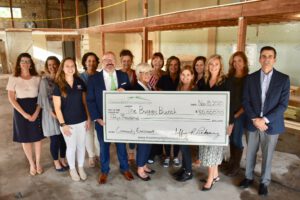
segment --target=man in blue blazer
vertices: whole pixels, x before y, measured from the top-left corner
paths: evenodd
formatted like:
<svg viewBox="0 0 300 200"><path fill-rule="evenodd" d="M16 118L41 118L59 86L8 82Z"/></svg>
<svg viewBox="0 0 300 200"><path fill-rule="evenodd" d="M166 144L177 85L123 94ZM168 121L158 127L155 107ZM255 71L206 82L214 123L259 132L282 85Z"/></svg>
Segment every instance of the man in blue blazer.
<svg viewBox="0 0 300 200"><path fill-rule="evenodd" d="M87 88L87 101L88 107L91 117L91 119L95 121L95 126L97 133L98 138L100 145L100 153L101 173L98 180L99 184L104 184L107 182L107 178L110 168L109 169L110 157L110 143L104 142L103 127L105 124L103 121L103 104L102 99L104 90L113 90L122 91L126 90L130 88L130 82L127 74L120 71L115 70L116 61L114 52L106 52L102 58L102 66L103 70L95 74L89 78ZM120 169L125 178L130 181L134 179L132 175L129 171L128 159L127 157L126 144L122 143L116 143L117 150L117 154L120 164Z"/></svg>
<svg viewBox="0 0 300 200"><path fill-rule="evenodd" d="M260 184L258 194L267 196L268 192L268 186L271 180L271 166L273 154L276 146L279 134L283 133L285 128L284 125L284 113L288 105L290 86L290 81L288 76L274 69L274 65L276 61L276 50L272 47L266 46L261 49L259 61L261 65L261 69L249 75L245 82L243 100L243 104L248 120L246 126L248 133L248 144L246 160L246 166L245 179L240 183L240 187L245 188L249 187L253 183L254 175L254 170L256 162L256 155L260 144L262 151L262 164Z"/></svg>

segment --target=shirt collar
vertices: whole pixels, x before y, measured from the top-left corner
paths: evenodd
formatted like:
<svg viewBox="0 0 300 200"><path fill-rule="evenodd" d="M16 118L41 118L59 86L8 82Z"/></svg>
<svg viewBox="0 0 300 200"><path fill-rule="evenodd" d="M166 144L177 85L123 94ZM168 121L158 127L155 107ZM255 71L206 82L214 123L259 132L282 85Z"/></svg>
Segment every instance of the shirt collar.
<svg viewBox="0 0 300 200"><path fill-rule="evenodd" d="M103 75L105 79L110 78L110 75L107 71L103 70ZM116 70L114 70L115 71L111 74L115 77L116 75Z"/></svg>
<svg viewBox="0 0 300 200"><path fill-rule="evenodd" d="M138 84L139 84L147 91L149 91L149 88L142 83L142 82L138 80Z"/></svg>

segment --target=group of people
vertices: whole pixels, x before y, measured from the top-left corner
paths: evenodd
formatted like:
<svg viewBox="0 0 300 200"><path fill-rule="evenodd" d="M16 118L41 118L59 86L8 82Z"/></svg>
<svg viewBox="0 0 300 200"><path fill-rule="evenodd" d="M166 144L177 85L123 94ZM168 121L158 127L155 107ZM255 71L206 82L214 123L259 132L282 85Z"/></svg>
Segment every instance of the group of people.
<svg viewBox="0 0 300 200"><path fill-rule="evenodd" d="M212 55L207 59L201 55L195 58L192 65L181 66L180 58L172 56L167 59L165 72L163 69L164 61L163 53L158 52L153 54L150 65L146 63L139 63L134 71L132 67L134 57L130 50L121 50L120 55L121 70L116 70L116 55L112 52L105 52L101 59L102 70L98 73L97 68L100 60L96 54L91 52L85 54L82 59L84 72L79 75L75 61L71 58L64 58L61 62L55 57L51 56L47 58L42 76L37 73L33 60L29 54L23 53L18 56L13 76L10 77L7 86L9 100L14 108L13 131L13 140L22 144L26 156L30 165L29 171L31 175L41 174L43 170L40 162L41 152L41 140L45 137L50 137L50 149L54 162L54 167L59 172L68 170L73 181L86 180L87 176L84 170L85 152L88 152L89 166L94 167L99 156L101 169L98 181L101 185L106 183L110 169L110 143L104 141L103 130L104 123L103 118L103 91L117 91L121 92L127 90L150 91L230 91L230 113L227 133L230 137L230 159L225 169L225 175L234 176L238 174L241 159L244 147L242 139L245 129L248 135L245 179L240 183L240 187L247 188L253 183L257 151L260 144L262 151L262 172L259 189L259 195L267 195L271 177L271 163L273 154L279 134L284 132L284 125L283 114L288 105L290 84L288 76L277 71L273 68L276 61L276 50L272 47L266 46L261 49L259 61L262 66L259 70L249 75L248 60L244 52L239 51L234 53L229 60L229 69L227 75L224 71L223 58L219 55ZM129 169L129 163L134 160L134 154L136 150L136 176L145 181L151 180L150 175L156 172L148 165L154 163L156 155L164 155L162 162L164 167L169 167L171 161L175 167L181 167L172 175L176 181L184 182L193 178L191 145L129 144L128 151L125 143L116 143L117 155L120 165L120 170L126 180L131 181L134 177ZM220 180L218 166L222 163L224 146L204 146L197 146L197 162L208 169L208 174L201 191L208 191ZM182 156L181 163L178 157L180 151ZM35 149L35 160L33 156L33 145Z"/></svg>

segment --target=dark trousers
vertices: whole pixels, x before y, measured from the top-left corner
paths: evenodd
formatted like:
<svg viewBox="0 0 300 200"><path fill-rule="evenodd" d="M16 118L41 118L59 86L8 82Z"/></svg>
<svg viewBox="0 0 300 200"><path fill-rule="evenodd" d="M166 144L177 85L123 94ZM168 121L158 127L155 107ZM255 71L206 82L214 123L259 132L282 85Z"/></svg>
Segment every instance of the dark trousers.
<svg viewBox="0 0 300 200"><path fill-rule="evenodd" d="M182 168L188 173L192 172L192 160L191 155L190 146L186 145L181 145L180 148L182 155Z"/></svg>
<svg viewBox="0 0 300 200"><path fill-rule="evenodd" d="M66 144L62 134L58 135L50 136L50 151L54 161L59 159L59 153L61 158L65 158L66 154Z"/></svg>
<svg viewBox="0 0 300 200"><path fill-rule="evenodd" d="M146 164L150 154L151 148L151 144L137 144L137 150L136 159L136 163L138 167L142 167Z"/></svg>
<svg viewBox="0 0 300 200"><path fill-rule="evenodd" d="M97 134L100 145L100 154L101 172L107 174L108 174L110 170L109 166L110 160L110 143L104 141L103 127L96 123L95 127L96 127ZM120 168L121 172L127 171L129 169L127 153L126 146L126 144L122 143L116 143L117 153L118 159L120 164Z"/></svg>
<svg viewBox="0 0 300 200"><path fill-rule="evenodd" d="M159 156L163 154L163 145L159 144L152 144L151 147L151 151L149 156L150 157L148 158L153 160L156 155L160 155Z"/></svg>
<svg viewBox="0 0 300 200"><path fill-rule="evenodd" d="M166 156L166 157L170 157L171 155L171 146L173 146L173 154L174 158L178 157L179 149L180 149L179 145L164 145Z"/></svg>

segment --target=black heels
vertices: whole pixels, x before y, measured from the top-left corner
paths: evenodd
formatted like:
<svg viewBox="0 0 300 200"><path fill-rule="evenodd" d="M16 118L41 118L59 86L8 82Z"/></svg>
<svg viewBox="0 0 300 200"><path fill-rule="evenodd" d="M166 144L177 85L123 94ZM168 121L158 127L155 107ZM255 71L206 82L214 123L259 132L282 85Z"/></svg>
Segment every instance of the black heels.
<svg viewBox="0 0 300 200"><path fill-rule="evenodd" d="M144 181L148 181L151 180L150 176L144 177L140 176L137 172L136 174L140 179Z"/></svg>

